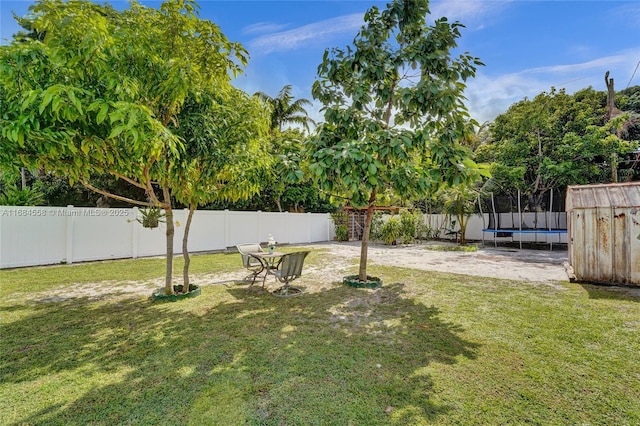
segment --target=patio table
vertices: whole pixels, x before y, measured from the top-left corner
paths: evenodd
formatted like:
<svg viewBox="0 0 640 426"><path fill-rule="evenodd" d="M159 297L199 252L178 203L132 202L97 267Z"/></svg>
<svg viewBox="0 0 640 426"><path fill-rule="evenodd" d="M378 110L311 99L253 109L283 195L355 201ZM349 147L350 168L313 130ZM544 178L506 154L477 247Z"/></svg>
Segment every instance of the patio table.
<svg viewBox="0 0 640 426"><path fill-rule="evenodd" d="M275 269L276 271L279 260L286 254L282 252L275 251L271 253L267 252L253 252L248 254L257 259L261 264L261 269L255 274L258 275L264 271L265 273L263 279L263 288L268 274L274 275Z"/></svg>

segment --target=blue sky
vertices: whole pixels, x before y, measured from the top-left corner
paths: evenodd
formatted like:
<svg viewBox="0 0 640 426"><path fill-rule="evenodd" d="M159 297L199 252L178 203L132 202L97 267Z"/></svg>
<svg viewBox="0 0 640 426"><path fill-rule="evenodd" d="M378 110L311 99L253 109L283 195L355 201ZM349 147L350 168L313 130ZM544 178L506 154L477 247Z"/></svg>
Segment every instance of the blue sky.
<svg viewBox="0 0 640 426"><path fill-rule="evenodd" d="M564 88L570 93L590 86L598 90L605 90L604 74L608 69L615 80L616 90L640 84L640 68L633 74L640 61L640 1L472 0L443 0L431 2L432 18L444 16L465 24L459 44L460 49L480 58L485 64L468 84L466 102L473 117L480 122L491 121L515 102L555 87ZM244 75L236 80L235 85L250 93L262 91L274 96L286 84L292 84L294 96L312 99L311 88L325 48L344 47L352 41L362 22L365 11L374 4L384 9L386 2L368 0L332 1L200 1L201 16L218 24L229 39L240 42L249 50L251 58ZM31 1L0 0L0 36L4 44L18 28L11 16L12 11L21 16L26 14ZM314 119L321 119L320 105L316 101L309 110ZM109 1L115 7L124 8L128 3L121 1ZM147 6L158 7L158 1L139 1Z"/></svg>

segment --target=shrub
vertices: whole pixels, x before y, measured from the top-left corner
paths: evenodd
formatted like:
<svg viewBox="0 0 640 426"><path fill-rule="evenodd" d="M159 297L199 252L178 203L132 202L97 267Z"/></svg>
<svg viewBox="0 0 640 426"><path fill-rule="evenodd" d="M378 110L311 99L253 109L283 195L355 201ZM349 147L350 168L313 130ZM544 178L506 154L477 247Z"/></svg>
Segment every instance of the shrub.
<svg viewBox="0 0 640 426"><path fill-rule="evenodd" d="M375 212L372 220L370 232L370 236L371 240L382 240L382 228L385 222L384 219L385 214L380 212Z"/></svg>
<svg viewBox="0 0 640 426"><path fill-rule="evenodd" d="M26 187L22 189L18 189L16 185L6 185L4 191L0 196L0 205L11 206L32 206L41 205L44 200L43 194L39 191L29 187Z"/></svg>
<svg viewBox="0 0 640 426"><path fill-rule="evenodd" d="M417 233L418 224L420 220L416 214L412 213L408 210L402 210L400 213L400 238L402 243L405 244L411 243L415 240Z"/></svg>
<svg viewBox="0 0 640 426"><path fill-rule="evenodd" d="M335 226L336 240L341 241L348 241L349 236L348 233L348 214L343 211L338 211L330 214L334 222Z"/></svg>
<svg viewBox="0 0 640 426"><path fill-rule="evenodd" d="M380 231L380 236L385 244L395 244L401 235L401 222L397 217L393 216L383 224Z"/></svg>
<svg viewBox="0 0 640 426"><path fill-rule="evenodd" d="M435 232L435 231L429 224L425 223L423 219L417 224L416 233L416 238L420 240L428 240L433 239Z"/></svg>
<svg viewBox="0 0 640 426"><path fill-rule="evenodd" d="M349 237L348 232L348 226L346 225L340 224L342 225L338 225L335 227L336 239L338 241L348 241Z"/></svg>

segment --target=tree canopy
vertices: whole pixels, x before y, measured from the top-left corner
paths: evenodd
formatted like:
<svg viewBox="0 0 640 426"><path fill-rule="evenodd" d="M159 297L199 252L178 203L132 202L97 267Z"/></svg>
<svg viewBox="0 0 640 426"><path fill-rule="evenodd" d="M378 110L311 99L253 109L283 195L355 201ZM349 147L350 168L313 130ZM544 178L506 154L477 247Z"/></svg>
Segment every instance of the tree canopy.
<svg viewBox="0 0 640 426"><path fill-rule="evenodd" d="M171 289L173 242L172 196L177 195L189 204L206 191L186 181L226 183L233 170L229 168L202 171L208 175L198 175L198 165L192 161L205 145L211 155L203 159L209 168L219 164L227 149L249 155L257 150L242 150L242 145L249 146L248 140L237 134L225 135L219 128L212 132L211 126L200 129L200 140L188 131L208 107L205 115L226 113L225 118L232 120L223 104L228 101L231 107L254 116L259 105L230 85L231 78L241 70L249 55L240 44L229 41L214 23L199 18L197 4L189 0L167 0L157 9L146 7L135 2L122 11L85 0L41 0L30 7L30 15L19 20L25 31L15 36L10 45L0 47L0 124L3 149L0 153L0 164L3 168L24 166L55 172L102 192L88 183L91 173L108 173L144 190L149 200L126 200L143 205L152 204L164 208L167 214L167 292ZM217 187L216 195L235 197L249 193L250 189L239 190ZM108 194L117 199L124 199L116 194ZM201 142L209 136L208 145Z"/></svg>
<svg viewBox="0 0 640 426"><path fill-rule="evenodd" d="M616 131L625 119L624 115L605 124L606 104L606 93L588 88L571 95L562 90L552 89L548 92L543 92L531 100L525 99L512 105L506 112L498 116L490 128L490 136L475 151L476 161L492 162L492 191L507 193L520 190L529 195L540 196L551 189L561 189L569 185L616 181L612 176L616 172L619 159L633 151L636 145L631 141L626 141L616 136Z"/></svg>
<svg viewBox="0 0 640 426"><path fill-rule="evenodd" d="M304 98L294 99L291 85L285 85L279 92L276 97L272 97L262 91L255 94L270 107L271 113L271 127L272 131L278 131L282 132L285 125L290 124L299 125L308 131L310 130L309 124L315 124L313 120L309 117L305 107L311 105L310 101Z"/></svg>
<svg viewBox="0 0 640 426"><path fill-rule="evenodd" d="M379 195L387 191L411 198L423 193L442 180L457 183L465 180L465 169L475 169L475 163L467 158L467 153L458 143L469 131L466 108L463 102L464 81L474 76L476 68L481 62L467 53L453 56L462 26L459 22L450 23L446 18L437 19L433 25L427 25L428 0L410 1L392 1L384 11L372 6L364 16L365 23L353 41L353 47L326 49L313 89L313 96L324 104L325 120L309 145L311 160L310 169L322 190L346 198L355 206L366 206L368 210L363 236L359 280L366 280L367 243L374 206Z"/></svg>

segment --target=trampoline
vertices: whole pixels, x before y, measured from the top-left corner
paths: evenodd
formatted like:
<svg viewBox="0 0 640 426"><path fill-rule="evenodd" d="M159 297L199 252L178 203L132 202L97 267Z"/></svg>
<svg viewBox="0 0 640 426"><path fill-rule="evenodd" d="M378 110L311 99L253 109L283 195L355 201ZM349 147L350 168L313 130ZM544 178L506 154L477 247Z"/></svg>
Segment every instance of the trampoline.
<svg viewBox="0 0 640 426"><path fill-rule="evenodd" d="M562 243L562 235L567 233L567 222L564 204L564 194L550 190L541 195L523 196L519 190L517 196L511 195L495 196L492 192L490 198L483 200L479 199L480 212L483 219L482 241L484 246L485 233L491 234L496 248L498 238L510 238L514 242L514 235L518 235L519 246L522 250L523 235L533 235L535 240L526 242L540 242L549 243L552 250L555 237L557 236L557 243ZM483 213L488 213L488 224L487 224ZM539 236L545 236L544 241L539 241Z"/></svg>

